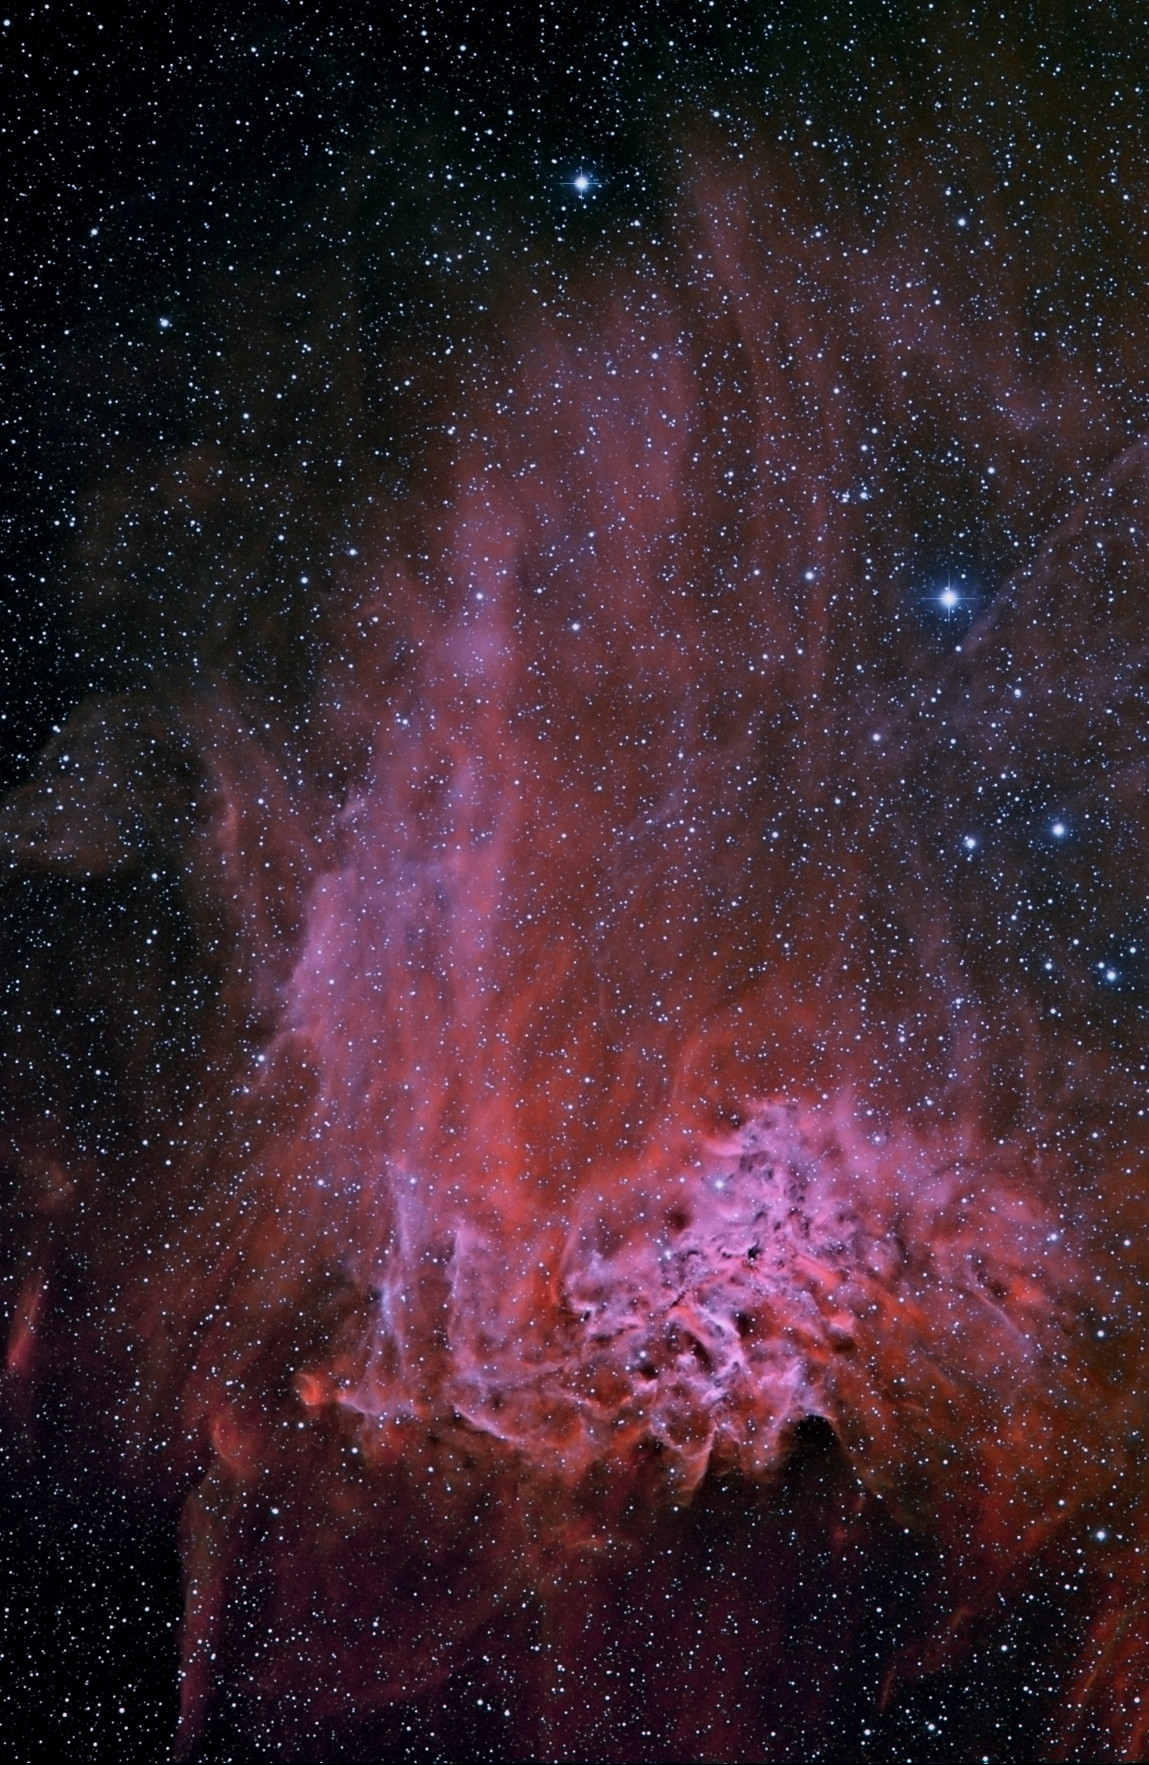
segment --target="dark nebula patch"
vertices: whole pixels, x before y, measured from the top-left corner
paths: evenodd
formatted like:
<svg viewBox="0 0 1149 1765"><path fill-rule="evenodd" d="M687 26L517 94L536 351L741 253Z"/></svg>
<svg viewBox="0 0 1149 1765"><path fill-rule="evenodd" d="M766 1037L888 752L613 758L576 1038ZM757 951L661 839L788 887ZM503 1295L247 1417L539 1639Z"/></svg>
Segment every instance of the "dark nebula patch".
<svg viewBox="0 0 1149 1765"><path fill-rule="evenodd" d="M478 20L458 45L403 13L375 65L352 32L310 60L298 24L256 37L254 90L290 110L304 63L339 102L277 169L271 149L209 186L237 215L176 290L131 260L25 384L52 395L38 445L76 492L69 536L22 585L16 631L56 634L13 692L13 786L0 808L4 906L3 1374L12 1723L85 1738L91 1753L212 1759L698 1759L1144 1757L1149 1723L1145 1428L1147 692L1144 140L1137 42L1060 18L1006 46L985 26L744 10L720 37L684 20L597 20L622 60L576 79L569 26L521 53L519 99Z"/></svg>

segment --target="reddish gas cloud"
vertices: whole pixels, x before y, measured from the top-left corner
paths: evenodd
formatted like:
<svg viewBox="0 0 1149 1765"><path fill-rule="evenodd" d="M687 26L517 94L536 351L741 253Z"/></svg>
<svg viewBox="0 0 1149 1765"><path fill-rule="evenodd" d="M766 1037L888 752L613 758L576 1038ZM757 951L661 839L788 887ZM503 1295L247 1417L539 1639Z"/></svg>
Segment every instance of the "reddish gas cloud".
<svg viewBox="0 0 1149 1765"><path fill-rule="evenodd" d="M239 1745L315 1758L401 1755L411 1733L512 1758L800 1758L856 1707L874 1719L920 1673L958 1670L981 1625L1035 1573L1076 1578L1048 1699L1048 1755L1144 1752L1140 1289L1143 1235L1140 932L1145 451L1085 361L1033 351L1004 254L991 298L956 252L938 261L939 209L919 184L882 226L831 225L777 163L696 143L669 236L512 279L494 330L467 368L427 365L415 465L402 498L362 477L343 535L319 684L290 703L259 695L226 666L82 705L2 812L7 852L57 927L78 923L66 1012L112 1026L81 1081L19 1081L10 1138L37 1223L8 1345L10 1401L79 1365L122 1475L138 1490L184 1497L183 1754ZM988 554L1023 560L977 588L979 617L948 625L934 603L945 538L923 529L959 456L955 501L978 495ZM172 465L162 493L224 523L228 473L200 450ZM28 1074L54 1072L49 1009L30 989ZM88 1313L52 1297L54 1271L82 1245ZM110 1077L120 1088L93 1126L80 1105ZM911 1615L881 1620L882 1587L901 1585Z"/></svg>

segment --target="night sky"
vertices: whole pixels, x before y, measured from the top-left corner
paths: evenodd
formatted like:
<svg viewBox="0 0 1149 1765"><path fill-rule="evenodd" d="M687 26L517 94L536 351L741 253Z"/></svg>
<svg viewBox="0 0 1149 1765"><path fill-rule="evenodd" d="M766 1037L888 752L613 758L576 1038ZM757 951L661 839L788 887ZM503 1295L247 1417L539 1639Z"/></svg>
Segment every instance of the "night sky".
<svg viewBox="0 0 1149 1765"><path fill-rule="evenodd" d="M1149 1275L1149 570L1149 29L1141 7L744 4L380 9L378 21L285 2L222 8L16 8L0 20L4 186L0 801L1 1737L13 1756L117 1759L1140 1760L1149 1753L1149 1381L1142 1301Z"/></svg>

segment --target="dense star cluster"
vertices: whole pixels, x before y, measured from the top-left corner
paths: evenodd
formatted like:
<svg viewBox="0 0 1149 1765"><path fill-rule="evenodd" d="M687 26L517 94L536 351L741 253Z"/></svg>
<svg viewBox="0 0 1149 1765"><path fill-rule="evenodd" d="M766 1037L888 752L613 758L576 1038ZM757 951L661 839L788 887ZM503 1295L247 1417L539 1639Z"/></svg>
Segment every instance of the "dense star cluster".
<svg viewBox="0 0 1149 1765"><path fill-rule="evenodd" d="M25 282L12 308L13 418L1 845L4 1642L0 1726L69 1756L352 1759L1144 1758L1149 1741L1145 1315L1149 1069L1146 536L1149 527L1144 20L1046 5L1037 21L922 7L571 8L343 24L287 1L132 28L49 6L3 21L21 174L7 200Z"/></svg>

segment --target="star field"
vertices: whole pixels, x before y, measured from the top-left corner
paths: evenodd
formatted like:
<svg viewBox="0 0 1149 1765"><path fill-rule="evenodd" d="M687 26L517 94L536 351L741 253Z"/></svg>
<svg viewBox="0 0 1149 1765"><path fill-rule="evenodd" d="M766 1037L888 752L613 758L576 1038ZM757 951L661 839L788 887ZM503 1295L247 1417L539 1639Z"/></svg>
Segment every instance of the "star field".
<svg viewBox="0 0 1149 1765"><path fill-rule="evenodd" d="M397 9L357 21L290 1L182 15L41 5L4 18L8 334L1 800L5 1624L0 1723L34 1754L203 1758L1142 1758L1149 1497L1143 1481L1146 1110L1146 415L1144 23L1135 13L783 5Z"/></svg>

